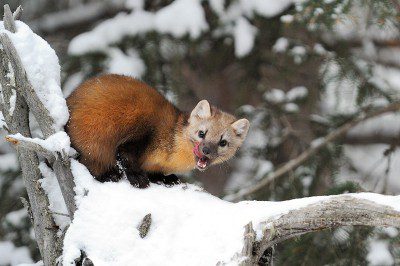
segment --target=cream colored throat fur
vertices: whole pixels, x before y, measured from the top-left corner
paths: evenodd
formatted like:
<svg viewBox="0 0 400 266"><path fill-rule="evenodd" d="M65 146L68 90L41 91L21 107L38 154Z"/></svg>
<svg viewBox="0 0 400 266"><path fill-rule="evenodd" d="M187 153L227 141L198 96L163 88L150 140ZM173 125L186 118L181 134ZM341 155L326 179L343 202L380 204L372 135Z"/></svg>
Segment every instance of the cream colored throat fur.
<svg viewBox="0 0 400 266"><path fill-rule="evenodd" d="M193 152L193 144L188 137L181 133L176 135L175 139L175 143L173 151L171 152L166 149L157 149L151 152L147 153L143 156L143 160L141 164L144 171L151 172L161 172L167 175L187 172L195 168L195 162Z"/></svg>

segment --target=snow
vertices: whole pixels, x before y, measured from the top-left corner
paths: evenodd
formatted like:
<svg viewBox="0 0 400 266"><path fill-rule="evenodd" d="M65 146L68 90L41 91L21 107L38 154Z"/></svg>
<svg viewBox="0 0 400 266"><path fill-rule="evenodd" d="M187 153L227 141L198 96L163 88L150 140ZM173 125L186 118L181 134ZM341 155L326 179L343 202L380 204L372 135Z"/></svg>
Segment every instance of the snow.
<svg viewBox="0 0 400 266"><path fill-rule="evenodd" d="M374 240L370 242L369 247L369 251L367 257L368 262L372 265L394 265L394 260L389 250L389 244L387 241L381 240Z"/></svg>
<svg viewBox="0 0 400 266"><path fill-rule="evenodd" d="M273 51L277 53L282 53L286 51L289 45L289 41L285 38L283 37L279 37L273 46Z"/></svg>
<svg viewBox="0 0 400 266"><path fill-rule="evenodd" d="M63 89L64 87L63 91L64 97L67 98L80 84L84 81L84 77L82 73L80 71L69 76L67 80L64 82Z"/></svg>
<svg viewBox="0 0 400 266"><path fill-rule="evenodd" d="M277 0L273 1L257 0L240 0L240 2L241 6L247 15L251 15L254 13L256 13L262 16L269 18L277 15L281 13L291 5L294 1L292 0Z"/></svg>
<svg viewBox="0 0 400 266"><path fill-rule="evenodd" d="M289 23L293 22L294 18L293 15L284 15L280 17L281 22L285 23Z"/></svg>
<svg viewBox="0 0 400 266"><path fill-rule="evenodd" d="M127 54L123 53L120 49L116 48L110 48L108 52L109 58L107 65L107 72L112 73L126 75L135 77L139 78L145 75L146 67L143 61L140 57L137 51L133 49L127 51Z"/></svg>
<svg viewBox="0 0 400 266"><path fill-rule="evenodd" d="M71 149L70 144L70 139L68 135L64 131L60 131L50 136L46 139L45 140L37 138L27 138L23 136L19 133L12 135L8 136L17 140L29 142L32 142L41 146L47 150L51 152L64 152L69 155Z"/></svg>
<svg viewBox="0 0 400 266"><path fill-rule="evenodd" d="M206 22L204 11L199 0L175 0L169 5L163 8L156 13L155 18L155 26L157 31L161 33L167 33L172 34L175 38L180 38L187 34L193 39L198 38L202 32L208 29L208 26Z"/></svg>
<svg viewBox="0 0 400 266"><path fill-rule="evenodd" d="M289 102L294 101L305 98L308 94L308 90L306 87L302 86L298 86L293 88L289 91L286 93L286 97Z"/></svg>
<svg viewBox="0 0 400 266"><path fill-rule="evenodd" d="M60 84L60 67L57 56L54 51L45 40L33 33L27 25L19 21L16 21L17 31L15 34L8 31L4 30L3 22L0 23L0 32L8 34L20 57L28 78L40 100L49 111L50 115L55 121L53 126L56 131L61 130L68 120L69 115L66 103L61 91Z"/></svg>
<svg viewBox="0 0 400 266"><path fill-rule="evenodd" d="M133 36L146 33L154 29L154 14L143 11L135 11L130 14L122 13L111 19L106 20L98 25L92 30L79 35L72 39L69 45L68 52L73 55L80 55L86 53L102 51L106 51L109 45L119 42L126 36Z"/></svg>
<svg viewBox="0 0 400 266"><path fill-rule="evenodd" d="M16 99L16 91L12 89L11 92L12 90L12 94L9 100L10 105L9 114L11 117L13 114L15 109Z"/></svg>
<svg viewBox="0 0 400 266"><path fill-rule="evenodd" d="M16 227L21 225L21 223L27 216L27 210L23 208L22 209L15 211L10 212L5 216L5 220L9 223Z"/></svg>
<svg viewBox="0 0 400 266"><path fill-rule="evenodd" d="M30 256L29 248L25 247L15 247L13 243L9 241L0 241L0 265L8 265L15 266L19 265L23 263L31 263L33 262Z"/></svg>
<svg viewBox="0 0 400 266"><path fill-rule="evenodd" d="M79 35L72 40L69 45L69 53L73 55L80 55L92 52L106 52L114 44L120 42L124 37L129 36L133 37L154 31L163 34L171 35L176 38L181 38L187 35L192 39L198 39L201 34L209 29L205 16L204 10L200 0L177 0L155 12L148 12L143 10L143 0L130 0L126 2L126 7L132 9L131 14L120 13L113 18L106 20L98 25L91 31ZM218 14L223 28L233 35L235 42L235 54L239 57L246 55L252 50L255 37L257 33L255 29L245 18L247 17L251 18L255 14L269 18L280 14L292 4L295 0L281 0L275 1L253 0L241 0L236 3L232 3L226 11L224 8L224 1L220 0L213 0L209 2L212 10ZM290 21L290 14L283 17L286 21ZM230 25L234 23L234 29L230 31ZM218 27L217 31L222 29Z"/></svg>
<svg viewBox="0 0 400 266"><path fill-rule="evenodd" d="M141 10L136 10L129 14L121 13L116 16L101 23L91 31L79 35L72 40L69 45L69 53L73 55L80 55L85 53L101 51L107 51L109 46L120 41L126 36L134 36L154 31L171 35L178 38L188 35L193 39L198 38L202 32L208 28L205 18L204 12L199 0L177 0L156 12L152 13Z"/></svg>
<svg viewBox="0 0 400 266"><path fill-rule="evenodd" d="M18 159L15 153L8 153L6 154L0 154L0 172L4 172L9 170L16 171L18 168Z"/></svg>
<svg viewBox="0 0 400 266"><path fill-rule="evenodd" d="M299 106L297 104L293 103L288 103L284 105L284 110L287 112L291 113L295 113L299 111Z"/></svg>
<svg viewBox="0 0 400 266"><path fill-rule="evenodd" d="M286 97L285 92L279 89L275 89L275 88L270 90L266 92L265 92L263 96L265 100L266 100L273 103L280 103L284 102Z"/></svg>
<svg viewBox="0 0 400 266"><path fill-rule="evenodd" d="M246 18L242 17L240 17L236 22L233 35L234 36L235 50L235 55L239 58L245 56L250 53L253 48L257 30Z"/></svg>
<svg viewBox="0 0 400 266"><path fill-rule="evenodd" d="M184 184L168 188L161 185L152 184L148 189L138 189L133 187L125 180L118 182L100 183L94 180L86 168L74 159L71 165L71 169L75 177L77 210L73 221L67 231L64 242L63 259L64 265L73 265L74 259L80 256L81 249L85 251L95 265L214 265L219 262L238 264L234 257L236 253L240 252L243 245L243 238L244 226L251 221L259 238L262 232L271 223L264 223L269 219L276 218L292 210L329 199L331 196L305 198L279 202L244 201L236 204L222 200L207 193L197 186ZM365 193L358 195L348 194L372 200L393 207L400 208L400 196L381 196L370 193ZM149 213L152 215L152 221L148 235L144 239L140 238L137 228L144 216ZM155 252L157 256L151 256L149 252Z"/></svg>
<svg viewBox="0 0 400 266"><path fill-rule="evenodd" d="M55 223L59 226L60 230L58 232L59 235L61 235L63 231L70 223L70 218L64 215L68 215L68 211L64 201L60 187L56 176L54 173L45 163L41 162L39 168L43 176L43 177L40 181L40 183L47 195L49 200L49 208L52 213L53 211L52 217L53 216Z"/></svg>

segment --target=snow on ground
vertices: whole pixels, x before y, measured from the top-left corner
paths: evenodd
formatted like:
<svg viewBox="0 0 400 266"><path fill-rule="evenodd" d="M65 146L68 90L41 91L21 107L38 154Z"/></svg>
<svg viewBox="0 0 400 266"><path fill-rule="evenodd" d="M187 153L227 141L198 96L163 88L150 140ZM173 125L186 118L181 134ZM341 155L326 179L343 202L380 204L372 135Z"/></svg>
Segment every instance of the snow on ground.
<svg viewBox="0 0 400 266"><path fill-rule="evenodd" d="M32 258L31 260L29 249L26 247L15 247L13 243L9 241L0 241L0 265L8 265L15 266L19 265L23 263L33 263Z"/></svg>
<svg viewBox="0 0 400 266"><path fill-rule="evenodd" d="M55 120L54 129L57 131L61 130L68 120L69 115L65 100L61 91L60 84L60 67L57 56L54 50L50 47L48 43L39 36L33 33L27 25L19 21L16 22L17 30L16 34L5 30L3 22L0 23L0 33L7 33L15 47L20 57L27 74L28 78L40 100L49 111L51 116Z"/></svg>
<svg viewBox="0 0 400 266"><path fill-rule="evenodd" d="M292 210L325 200L330 197L315 197L279 202L244 201L236 204L221 200L203 191L199 187L192 185L180 185L169 188L159 185L152 184L148 189L137 189L133 187L125 180L115 183L100 183L94 180L86 168L76 161L72 161L72 171L75 177L78 210L65 236L63 256L63 265L72 265L75 258L79 257L82 249L96 265L214 265L219 261L236 263L232 259L236 252L240 252L243 245L243 238L244 226L251 221L258 237L267 224L261 223L271 218L275 218ZM374 194L367 193L357 196L365 198L400 209L400 197L381 196ZM139 237L138 227L142 219L149 212L152 216L152 222L148 235L143 239Z"/></svg>

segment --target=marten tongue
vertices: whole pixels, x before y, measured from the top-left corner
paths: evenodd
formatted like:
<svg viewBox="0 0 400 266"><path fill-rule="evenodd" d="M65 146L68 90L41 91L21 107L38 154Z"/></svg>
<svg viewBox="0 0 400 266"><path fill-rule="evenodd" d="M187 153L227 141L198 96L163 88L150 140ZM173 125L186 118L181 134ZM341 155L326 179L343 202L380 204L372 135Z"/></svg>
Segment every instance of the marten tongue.
<svg viewBox="0 0 400 266"><path fill-rule="evenodd" d="M195 145L195 147L193 149L194 154L199 158L202 158L203 156L203 155L199 150L200 141L199 143L198 141Z"/></svg>

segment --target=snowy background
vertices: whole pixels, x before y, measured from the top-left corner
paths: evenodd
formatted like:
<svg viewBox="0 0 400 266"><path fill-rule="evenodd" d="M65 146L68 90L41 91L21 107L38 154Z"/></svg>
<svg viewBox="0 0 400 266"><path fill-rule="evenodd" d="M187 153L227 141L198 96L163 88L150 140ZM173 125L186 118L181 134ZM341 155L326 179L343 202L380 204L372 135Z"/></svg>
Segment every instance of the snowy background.
<svg viewBox="0 0 400 266"><path fill-rule="evenodd" d="M359 115L360 110L368 106L383 106L400 99L400 38L398 17L400 12L400 5L397 1L339 0L310 1L290 0L211 0L207 1L193 0L112 0L108 1L84 0L1 1L10 4L13 10L19 3L25 8L22 20L49 43L59 57L61 68L61 82L64 95L68 95L86 78L103 73L118 73L140 78L161 91L181 109L190 110L200 99L206 99L216 106L251 120L252 126L246 143L234 160L204 173L192 172L185 177L189 183L195 183L214 195L224 197L254 183L284 163L292 159L343 123ZM400 195L400 153L397 148L400 142L400 114L387 114L367 121L356 127L345 137L326 148L259 195L252 197L259 200L286 200L310 196L366 191L392 195ZM298 264L314 265L335 263L350 264L393 265L400 262L400 236L396 229L361 228L345 227L333 231L308 235L276 247L276 261L277 265ZM37 261L38 254L29 220L19 198L25 194L16 158L11 147L0 139L0 265L15 265ZM223 201L212 210L199 210L199 216L191 219L217 214L224 210L228 217L234 217L239 213ZM66 238L72 247L65 256L75 257L73 247L81 245L75 241L81 232L71 228ZM53 187L54 178L43 164L41 170L45 180L43 186ZM126 184L122 183L115 189L111 183L97 189L107 194L115 190L123 191ZM45 69L53 58L38 58L37 69ZM164 197L175 199L165 203L166 210L174 202L188 200L179 198L172 192ZM210 201L212 196L200 194L197 200ZM89 179L81 178L87 186L96 187ZM225 230L239 226L240 217ZM51 115L64 117L65 109ZM112 221L104 221L98 225L100 229ZM111 230L106 234L111 236L120 233ZM104 203L105 210L115 208ZM189 226L182 234L191 234ZM58 211L66 206L52 206ZM98 249L99 261L104 252ZM56 223L63 226L62 216ZM90 201L86 201L88 208L94 205ZM102 199L93 194L93 201ZM121 228L127 221L118 221ZM129 215L143 217L145 213ZM85 172L76 164L79 173ZM61 126L65 121L57 119ZM247 218L253 214L241 214ZM99 231L87 229L87 233ZM44 84L33 84L38 88ZM120 249L113 256L118 257ZM185 214L185 204L181 212Z"/></svg>

